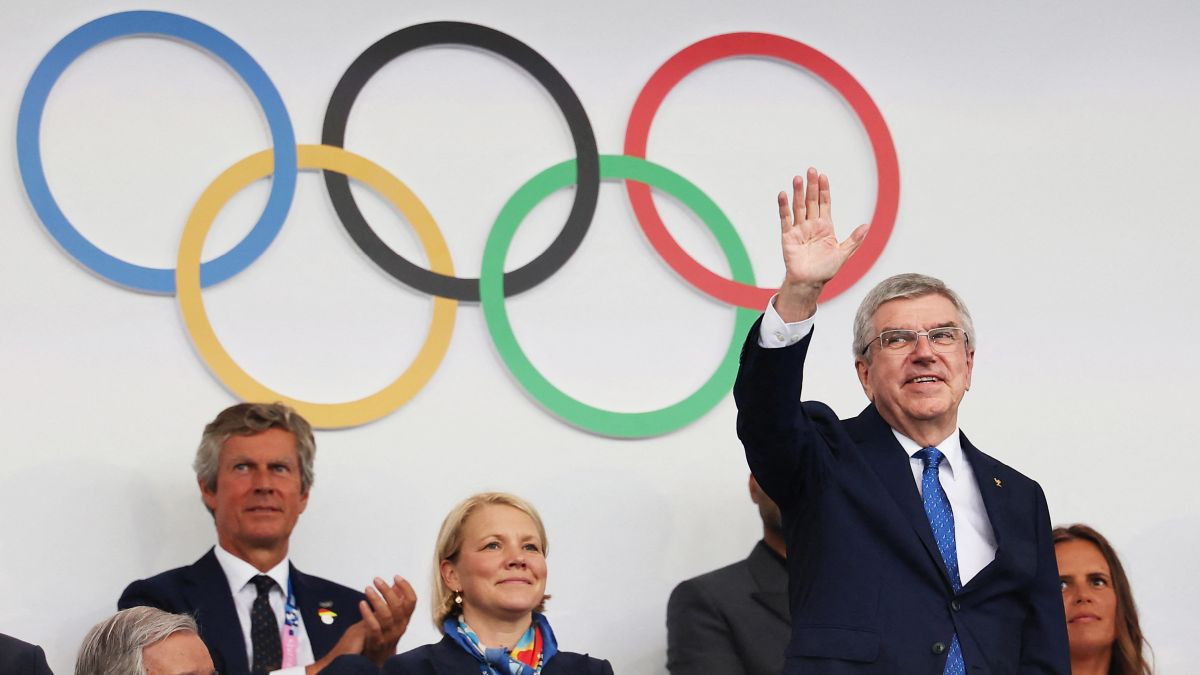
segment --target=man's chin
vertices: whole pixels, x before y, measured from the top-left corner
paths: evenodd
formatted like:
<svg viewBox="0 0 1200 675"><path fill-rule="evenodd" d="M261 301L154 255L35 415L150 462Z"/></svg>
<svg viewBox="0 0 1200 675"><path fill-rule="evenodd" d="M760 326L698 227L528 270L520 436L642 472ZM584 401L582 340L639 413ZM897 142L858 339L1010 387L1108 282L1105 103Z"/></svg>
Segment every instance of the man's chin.
<svg viewBox="0 0 1200 675"><path fill-rule="evenodd" d="M915 421L926 422L934 422L946 418L952 418L956 407L951 402L941 397L928 397L906 401L901 407L902 414Z"/></svg>
<svg viewBox="0 0 1200 675"><path fill-rule="evenodd" d="M275 527L250 528L242 532L240 540L244 543L256 548L273 548L281 542L286 542L290 535L290 530L275 525Z"/></svg>

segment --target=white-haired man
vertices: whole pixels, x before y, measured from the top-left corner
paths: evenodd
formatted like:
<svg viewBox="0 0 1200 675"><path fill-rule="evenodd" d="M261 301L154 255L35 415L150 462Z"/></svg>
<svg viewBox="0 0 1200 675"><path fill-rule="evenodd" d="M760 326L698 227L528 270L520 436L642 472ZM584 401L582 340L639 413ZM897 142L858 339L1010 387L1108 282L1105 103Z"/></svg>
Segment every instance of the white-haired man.
<svg viewBox="0 0 1200 675"><path fill-rule="evenodd" d="M120 611L94 626L85 637L76 660L75 675L215 675L216 670L207 648L199 637L196 621L190 615L169 613L152 607L136 607Z"/></svg>
<svg viewBox="0 0 1200 675"><path fill-rule="evenodd" d="M854 365L870 404L855 418L842 420L825 404L801 401L802 376L819 294L866 236L866 225L838 243L830 220L829 179L810 168L806 180L795 177L791 205L785 192L778 199L786 280L746 340L735 390L739 432L754 476L784 512L792 627L784 674L928 673L1070 674L1065 624L1045 495L1036 483L977 449L958 429L958 408L971 383L976 339L969 312L960 297L939 280L914 273L883 280L861 303L855 324Z"/></svg>

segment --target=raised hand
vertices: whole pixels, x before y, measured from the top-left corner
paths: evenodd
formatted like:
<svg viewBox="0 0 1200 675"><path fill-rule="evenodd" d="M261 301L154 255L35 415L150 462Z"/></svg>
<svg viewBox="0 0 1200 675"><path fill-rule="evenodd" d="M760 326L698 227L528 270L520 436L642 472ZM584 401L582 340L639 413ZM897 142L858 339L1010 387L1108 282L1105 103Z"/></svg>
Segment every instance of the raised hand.
<svg viewBox="0 0 1200 675"><path fill-rule="evenodd" d="M844 241L838 243L831 219L831 203L828 177L809 167L806 180L800 176L794 176L792 199L790 205L786 192L779 192L778 201L781 230L781 246L785 267L785 278L775 303L776 310L784 321L791 322L807 318L815 312L817 298L824 286L838 271L863 241L869 227L865 224L860 226Z"/></svg>
<svg viewBox="0 0 1200 675"><path fill-rule="evenodd" d="M410 584L401 577L395 576L393 585L389 585L381 578L374 579L374 588L369 587L365 590L366 600L360 601L360 612L363 618L364 638L362 654L380 667L387 658L395 654L398 642L405 632L416 603L416 595Z"/></svg>

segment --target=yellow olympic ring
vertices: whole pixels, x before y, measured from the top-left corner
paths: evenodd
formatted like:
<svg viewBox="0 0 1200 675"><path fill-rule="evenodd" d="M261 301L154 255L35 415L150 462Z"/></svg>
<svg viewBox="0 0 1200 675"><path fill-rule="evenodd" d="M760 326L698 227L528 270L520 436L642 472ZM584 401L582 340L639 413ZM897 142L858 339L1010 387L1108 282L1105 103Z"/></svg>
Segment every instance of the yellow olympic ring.
<svg viewBox="0 0 1200 675"><path fill-rule="evenodd" d="M253 182L271 175L274 150L265 150L241 160L218 176L200 197L188 218L179 247L175 277L178 301L186 328L199 354L219 380L245 401L281 401L295 408L316 427L333 428L360 425L385 416L412 398L430 379L446 354L455 322L458 301L434 296L432 321L424 344L408 369L382 390L361 399L333 404L306 402L284 396L259 383L234 362L216 337L203 304L200 282L201 254L205 240L218 213L235 194ZM429 211L404 183L378 165L337 146L297 145L299 169L325 169L356 178L376 191L398 209L416 231L434 272L452 277L454 271L447 245Z"/></svg>

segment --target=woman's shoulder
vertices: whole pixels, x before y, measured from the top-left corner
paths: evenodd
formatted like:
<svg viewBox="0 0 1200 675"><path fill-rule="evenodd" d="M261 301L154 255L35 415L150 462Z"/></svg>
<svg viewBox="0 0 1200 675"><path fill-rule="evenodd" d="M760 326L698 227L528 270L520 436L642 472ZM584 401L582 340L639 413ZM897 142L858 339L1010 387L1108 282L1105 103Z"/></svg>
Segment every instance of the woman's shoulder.
<svg viewBox="0 0 1200 675"><path fill-rule="evenodd" d="M441 664L448 658L453 658L458 655L454 651L463 651L450 643L445 638L440 642L423 645L391 657L384 664L382 672L387 675L403 675L436 673L435 664Z"/></svg>
<svg viewBox="0 0 1200 675"><path fill-rule="evenodd" d="M608 661L592 657L588 655L564 651L560 651L550 660L544 671L547 675L585 673L592 675L613 675L612 666Z"/></svg>

